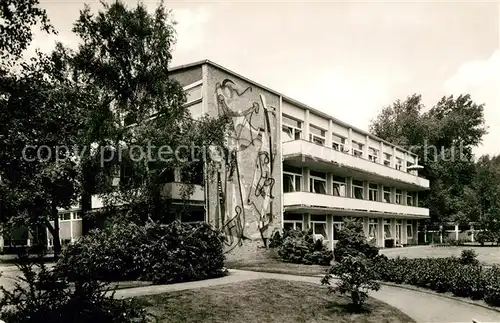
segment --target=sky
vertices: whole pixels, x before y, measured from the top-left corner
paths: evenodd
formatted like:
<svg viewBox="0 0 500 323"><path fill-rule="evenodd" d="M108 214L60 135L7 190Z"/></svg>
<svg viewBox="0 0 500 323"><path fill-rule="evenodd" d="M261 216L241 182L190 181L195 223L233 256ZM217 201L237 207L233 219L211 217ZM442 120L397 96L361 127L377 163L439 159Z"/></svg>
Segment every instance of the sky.
<svg viewBox="0 0 500 323"><path fill-rule="evenodd" d="M483 144L475 150L475 154L500 154L500 78L500 2L393 1L377 2L373 1L355 2L314 1L307 2L289 1L219 2L197 1L164 1L173 11L178 39L173 55L172 67L204 59L209 59L268 87L362 129L368 130L369 123L382 109L397 99L403 100L413 93L421 93L425 106L430 109L443 95L469 93L477 104L485 104L485 118L489 133L483 139ZM56 39L73 47L79 42L70 31L84 5L84 1L58 1L40 0L41 4L59 33L56 37L37 33L31 49L38 48L45 52L51 49ZM88 4L95 10L101 8L98 0L88 0ZM143 1L153 11L158 1ZM136 0L124 1L131 6L136 5Z"/></svg>

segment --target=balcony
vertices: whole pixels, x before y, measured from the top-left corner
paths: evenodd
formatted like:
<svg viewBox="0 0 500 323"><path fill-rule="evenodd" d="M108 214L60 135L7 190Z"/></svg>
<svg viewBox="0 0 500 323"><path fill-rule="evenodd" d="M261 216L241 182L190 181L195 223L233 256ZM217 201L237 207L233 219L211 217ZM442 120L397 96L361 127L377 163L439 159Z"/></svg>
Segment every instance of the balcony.
<svg viewBox="0 0 500 323"><path fill-rule="evenodd" d="M284 193L284 206L286 210L297 212L332 213L336 213L344 215L355 216L366 215L367 212L371 216L398 215L418 219L429 218L429 209L425 208L417 207L395 204L350 198L306 192L291 192L289 193Z"/></svg>
<svg viewBox="0 0 500 323"><path fill-rule="evenodd" d="M182 197L183 190L186 189L186 184L178 182L171 182L164 185L162 195L168 198L180 200ZM199 202L205 200L204 187L200 185L194 185L194 190L193 194L189 198L189 200Z"/></svg>
<svg viewBox="0 0 500 323"><path fill-rule="evenodd" d="M376 182L385 185L411 190L424 190L429 189L429 181L425 179L400 170L361 158L324 146L319 145L305 140L294 140L283 143L283 158L295 166L300 167L309 167L325 171L334 172L340 176L350 176L355 177L360 180L366 180Z"/></svg>

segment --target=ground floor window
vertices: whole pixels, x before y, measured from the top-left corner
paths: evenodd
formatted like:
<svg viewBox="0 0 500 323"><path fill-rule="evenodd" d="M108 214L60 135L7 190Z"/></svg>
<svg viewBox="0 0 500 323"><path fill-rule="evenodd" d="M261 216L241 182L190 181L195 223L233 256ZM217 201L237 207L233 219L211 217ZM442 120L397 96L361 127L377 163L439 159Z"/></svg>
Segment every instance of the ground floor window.
<svg viewBox="0 0 500 323"><path fill-rule="evenodd" d="M391 229L391 221L389 219L385 219L387 220L384 220L384 239L390 239L392 238Z"/></svg>
<svg viewBox="0 0 500 323"><path fill-rule="evenodd" d="M302 214L289 213L285 213L284 215L283 226L284 230L303 230L303 218Z"/></svg>
<svg viewBox="0 0 500 323"><path fill-rule="evenodd" d="M373 218L370 218L369 221L369 228L368 226L369 231L368 234L369 240L375 243L377 243L378 237L378 226L377 219Z"/></svg>
<svg viewBox="0 0 500 323"><path fill-rule="evenodd" d="M413 237L413 227L411 222L408 222L406 227L407 233L407 239L412 239Z"/></svg>
<svg viewBox="0 0 500 323"><path fill-rule="evenodd" d="M318 235L323 237L323 241L326 242L330 239L329 238L327 232L327 226L326 215L311 215L311 227L314 235Z"/></svg>
<svg viewBox="0 0 500 323"><path fill-rule="evenodd" d="M338 216L334 216L333 219L333 241L337 241L339 237L339 233L341 229L345 226L344 225L345 220L349 220L344 217Z"/></svg>

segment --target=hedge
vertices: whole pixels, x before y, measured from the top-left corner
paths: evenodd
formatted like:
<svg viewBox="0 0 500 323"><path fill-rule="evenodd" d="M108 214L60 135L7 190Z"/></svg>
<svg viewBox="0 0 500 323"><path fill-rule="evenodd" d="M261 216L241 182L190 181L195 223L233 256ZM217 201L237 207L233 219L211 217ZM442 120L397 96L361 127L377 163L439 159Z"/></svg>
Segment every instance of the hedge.
<svg viewBox="0 0 500 323"><path fill-rule="evenodd" d="M496 266L489 268L482 267L475 259L470 260L470 254L463 253L461 258L454 257L444 258L411 259L405 258L399 258L389 259L384 256L379 257L374 269L380 280L400 284L408 284L431 289L440 293L450 292L459 297L467 297L473 299L482 299L488 304L494 306L500 306L500 267Z"/></svg>
<svg viewBox="0 0 500 323"><path fill-rule="evenodd" d="M115 223L102 229L95 229L74 244L66 247L55 267L56 271L64 272L70 280L80 280L86 277L103 281L145 280L155 283L173 283L219 277L225 274L223 246L223 238L220 232L214 230L206 223L189 224L176 222L167 225L151 224L142 226L131 223Z"/></svg>
<svg viewBox="0 0 500 323"><path fill-rule="evenodd" d="M311 230L307 231L293 230L284 230L282 236L278 231L274 234L271 240L270 247L276 248L278 256L284 261L294 263L312 265L310 264L321 265L330 265L333 258L333 252L326 247L321 240L314 240Z"/></svg>

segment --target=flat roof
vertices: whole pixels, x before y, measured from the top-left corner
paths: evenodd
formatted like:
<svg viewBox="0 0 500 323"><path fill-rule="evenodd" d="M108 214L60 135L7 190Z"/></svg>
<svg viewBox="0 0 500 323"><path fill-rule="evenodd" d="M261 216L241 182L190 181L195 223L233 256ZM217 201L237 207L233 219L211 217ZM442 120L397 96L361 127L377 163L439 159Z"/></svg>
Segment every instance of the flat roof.
<svg viewBox="0 0 500 323"><path fill-rule="evenodd" d="M285 95L279 92L250 79L223 66L207 59L173 67L169 69L170 72L174 72L199 66L206 64L213 66L246 81L247 82L266 90L269 92L282 97L282 99L300 107L309 110L313 113L326 119L330 119L336 123L352 129L360 134L367 135L373 139L394 147L413 156L417 156L417 155L403 148L383 139L376 136L366 131L353 126L326 113L309 106L306 104Z"/></svg>

